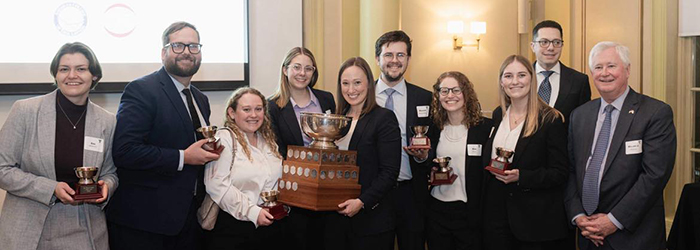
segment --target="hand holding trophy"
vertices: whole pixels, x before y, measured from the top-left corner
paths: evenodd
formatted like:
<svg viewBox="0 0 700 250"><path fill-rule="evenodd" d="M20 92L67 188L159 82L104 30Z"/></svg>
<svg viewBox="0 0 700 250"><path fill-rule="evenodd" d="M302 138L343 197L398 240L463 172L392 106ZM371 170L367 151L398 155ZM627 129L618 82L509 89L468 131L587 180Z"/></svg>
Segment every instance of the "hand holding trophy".
<svg viewBox="0 0 700 250"><path fill-rule="evenodd" d="M430 185L436 186L437 185L449 185L453 183L457 179L457 175L453 173L453 168L449 167L449 163L452 157L438 157L433 160L433 162L437 163L439 167L434 167L431 169L430 180Z"/></svg>
<svg viewBox="0 0 700 250"><path fill-rule="evenodd" d="M501 147L497 147L496 150L497 157L491 160L489 165L485 169L490 171L501 175L505 175L505 171L510 169L509 159L514 153L514 151L508 150Z"/></svg>
<svg viewBox="0 0 700 250"><path fill-rule="evenodd" d="M206 143L202 145L202 148L207 151L214 153L216 153L220 152L221 143L220 142L220 138L216 137L216 133L218 130L217 126L204 126L197 129L197 132L200 132L207 141Z"/></svg>
<svg viewBox="0 0 700 250"><path fill-rule="evenodd" d="M267 208L270 213L274 218L274 220L279 220L287 216L290 209L289 207L281 203L278 203L277 200L279 195L279 191L275 190L271 190L269 191L262 191L260 196L264 202L260 207Z"/></svg>
<svg viewBox="0 0 700 250"><path fill-rule="evenodd" d="M430 140L426 135L427 132L429 128L429 126L412 126L411 129L413 130L414 136L411 138L410 142L410 146L409 144L408 149L430 149Z"/></svg>
<svg viewBox="0 0 700 250"><path fill-rule="evenodd" d="M98 171L98 167L88 166L74 168L74 172L79 179L75 189L75 195L72 196L75 201L79 201L91 199L98 199L102 198L101 189L99 185L94 181L94 177Z"/></svg>

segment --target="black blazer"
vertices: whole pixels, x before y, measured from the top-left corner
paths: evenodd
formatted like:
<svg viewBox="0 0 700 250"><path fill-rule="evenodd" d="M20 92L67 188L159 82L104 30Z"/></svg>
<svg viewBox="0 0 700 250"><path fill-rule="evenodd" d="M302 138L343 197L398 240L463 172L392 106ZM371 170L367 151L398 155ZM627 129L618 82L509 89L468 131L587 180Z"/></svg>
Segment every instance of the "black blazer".
<svg viewBox="0 0 700 250"><path fill-rule="evenodd" d="M484 173L485 186L501 184L505 186L506 194L490 194L489 189L485 188L483 195L505 195L508 222L512 232L517 239L524 241L544 241L565 238L568 231L568 222L565 215L564 202L564 191L569 172L566 131L563 121L559 118L552 122L542 122L538 130L533 135L523 138L524 128L517 142L511 168L520 170L519 182L504 185L490 173ZM483 150L484 166L488 165L491 158L493 140L503 118L501 108L497 107L493 112L494 127L493 132ZM484 204L484 209L502 204ZM484 218L486 222L490 218ZM538 118L542 119L541 113Z"/></svg>
<svg viewBox="0 0 700 250"><path fill-rule="evenodd" d="M180 94L165 69L161 70L135 80L127 85L122 96L118 111L113 146L113 157L120 180L120 185L110 200L107 212L107 218L110 222L144 231L167 235L176 235L185 223L192 199L197 198L199 204L203 199L205 190L202 177L204 166L185 165L181 171L177 170L179 162L179 150L184 150L195 142L194 128L189 114ZM210 107L207 97L191 84L191 92L207 125L210 114Z"/></svg>
<svg viewBox="0 0 700 250"><path fill-rule="evenodd" d="M591 92L588 75L587 75L570 68L560 63L561 67L561 73L559 93L554 108L560 111L565 116L565 124L568 125L568 121L573 110L591 100Z"/></svg>
<svg viewBox="0 0 700 250"><path fill-rule="evenodd" d="M430 115L423 117L418 117L417 106L426 106L430 107L432 100L432 92L410 83L406 82L407 92L406 132L406 140L410 145L410 138L413 137L412 126L421 125L425 125L429 126L429 130L438 130L433 125ZM427 188L430 162L417 163L409 154L409 161L411 169L412 177L411 183L416 204L417 211L422 218L424 215L429 194L429 190ZM409 223L415 226L415 230L424 230L424 221L421 220L415 223Z"/></svg>
<svg viewBox="0 0 700 250"><path fill-rule="evenodd" d="M401 154L401 142L398 122L393 112L385 108L377 107L360 118L357 123L351 138L348 149L357 151L357 164L360 168L359 181L361 188L360 200L364 203L364 208L357 214L350 219L354 233L364 235L376 234L393 230L395 225L394 213L390 193L394 186L398 177Z"/></svg>
<svg viewBox="0 0 700 250"><path fill-rule="evenodd" d="M465 168L466 181L465 186L468 200L466 213L474 216L469 218L470 226L476 228L481 220L481 202L482 186L484 167L482 159L486 143L489 138L490 131L493 126L493 120L485 118L476 126L469 128L467 139L467 145L474 144L482 145L482 156L468 156L468 147L465 153ZM429 157L427 162L431 163L436 156L436 152L439 142L441 130L436 127L433 133L429 134L432 145L430 150Z"/></svg>
<svg viewBox="0 0 700 250"><path fill-rule="evenodd" d="M276 135L278 148L279 153L286 159L287 153L287 146L291 145L304 146L302 132L291 102L288 102L286 106L280 108L275 102L276 100L270 99L268 102L268 113L269 113L273 129ZM331 110L331 113L335 113L335 102L332 94L328 92L311 88L311 90L318 100L322 111Z"/></svg>

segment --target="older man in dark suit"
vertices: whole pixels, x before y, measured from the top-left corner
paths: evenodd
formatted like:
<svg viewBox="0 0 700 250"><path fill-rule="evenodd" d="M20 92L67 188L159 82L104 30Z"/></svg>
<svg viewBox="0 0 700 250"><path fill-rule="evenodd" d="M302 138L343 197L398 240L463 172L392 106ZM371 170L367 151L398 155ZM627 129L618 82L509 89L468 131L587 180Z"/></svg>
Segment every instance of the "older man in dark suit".
<svg viewBox="0 0 700 250"><path fill-rule="evenodd" d="M197 72L201 62L201 46L198 32L193 25L185 22L177 22L169 26L163 34L163 46L161 55L164 67L153 73L135 80L127 85L123 94L117 115L113 156L117 171L123 182L111 200L107 213L110 244L110 249L200 249L202 232L196 218L196 212L204 197L203 166L206 162L218 159L218 154L205 151L201 147L205 140L194 130L209 123L210 109L207 97L190 84L193 75Z"/></svg>
<svg viewBox="0 0 700 250"><path fill-rule="evenodd" d="M600 42L592 50L589 57L590 69L601 98L586 103L572 113L569 131L569 146L571 162L573 166L567 189L566 206L569 218L580 229L579 242L580 249L665 249L665 226L663 200L663 190L673 169L676 149L676 135L671 107L660 101L636 92L627 85L630 72L629 51L627 47L613 42Z"/></svg>

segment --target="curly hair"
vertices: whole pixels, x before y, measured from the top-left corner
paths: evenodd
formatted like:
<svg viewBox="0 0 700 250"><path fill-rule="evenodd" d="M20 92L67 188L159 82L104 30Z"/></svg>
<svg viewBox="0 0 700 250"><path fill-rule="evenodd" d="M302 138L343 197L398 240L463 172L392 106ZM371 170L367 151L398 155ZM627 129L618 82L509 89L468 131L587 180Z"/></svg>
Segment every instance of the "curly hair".
<svg viewBox="0 0 700 250"><path fill-rule="evenodd" d="M448 120L447 111L442 106L440 102L440 83L446 78L452 78L457 81L462 92L462 96L464 100L464 107L462 110L464 117L461 123L468 128L478 125L482 121L481 110L481 106L478 100L477 95L472 84L465 74L455 71L443 72L438 78L436 82L433 86L432 113L434 123L439 129L443 129Z"/></svg>
<svg viewBox="0 0 700 250"><path fill-rule="evenodd" d="M263 110L265 111L263 123L257 132L260 133L271 150L276 157L282 159L282 157L278 151L278 146L276 143L276 136L272 129L271 122L267 110L268 102L258 90L248 87L242 87L233 92L227 103L227 107L224 122L224 126L230 129L235 134L236 138L235 138L242 147L248 159L252 162L251 153L247 141L235 122L228 114L228 109L237 110L239 99L245 94L252 94L258 96L262 100L263 106Z"/></svg>

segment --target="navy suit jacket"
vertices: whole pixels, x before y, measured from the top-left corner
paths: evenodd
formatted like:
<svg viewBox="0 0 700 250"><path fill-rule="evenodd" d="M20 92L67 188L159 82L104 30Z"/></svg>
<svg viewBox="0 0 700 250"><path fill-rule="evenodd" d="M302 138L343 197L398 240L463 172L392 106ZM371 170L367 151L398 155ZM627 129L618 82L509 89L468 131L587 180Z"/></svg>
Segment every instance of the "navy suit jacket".
<svg viewBox="0 0 700 250"><path fill-rule="evenodd" d="M167 72L162 67L160 70L131 82L126 86L119 106L113 146L113 156L120 180L120 186L111 199L107 212L107 217L110 222L140 230L167 235L175 235L180 231L184 224L193 199L199 204L203 199L205 191L203 183L203 166L185 165L182 171L178 171L180 152L195 142L194 128L185 104ZM191 84L190 89L204 119L207 124L210 114L210 107L207 97Z"/></svg>
<svg viewBox="0 0 700 250"><path fill-rule="evenodd" d="M631 88L622 106L610 144L599 188L599 204L595 213L611 213L625 227L606 237L605 242L615 249L665 249L665 219L663 203L663 190L672 173L676 154L676 135L671 107L665 103L637 93ZM586 166L591 153L598 113L602 99L594 99L572 112L569 130L569 154L572 165L566 193L566 204L569 220L579 214L585 214L582 204L581 195ZM641 140L642 152L637 154L626 152L626 142ZM579 247L586 250L592 242L579 235Z"/></svg>
<svg viewBox="0 0 700 250"><path fill-rule="evenodd" d="M275 103L276 99L270 99L268 102L268 113L269 113L273 129L276 135L278 148L279 153L286 159L287 153L287 146L291 145L304 146L302 132L291 102L289 102L284 107L280 107ZM331 110L331 113L335 113L335 102L332 94L328 92L311 88L311 91L317 98L322 111Z"/></svg>
<svg viewBox="0 0 700 250"><path fill-rule="evenodd" d="M565 238L568 228L564 205L564 190L568 176L569 168L566 146L567 147L566 129L562 120L558 118L551 122L541 122L537 131L528 137L523 137L524 127L528 124L523 124L523 128L515 148L511 168L520 170L520 177L517 183L506 184L506 207L508 222L512 232L517 239L524 241L547 241ZM484 166L488 165L491 158L493 140L502 120L502 111L499 106L493 112L494 130L483 150L482 156L484 161ZM485 186L488 187L490 182L502 183L489 173L485 173ZM501 205L484 203L484 209L489 209L489 205ZM490 195L488 188L484 188L484 195ZM541 113L538 119L542 119ZM487 222L490 218L484 218Z"/></svg>

